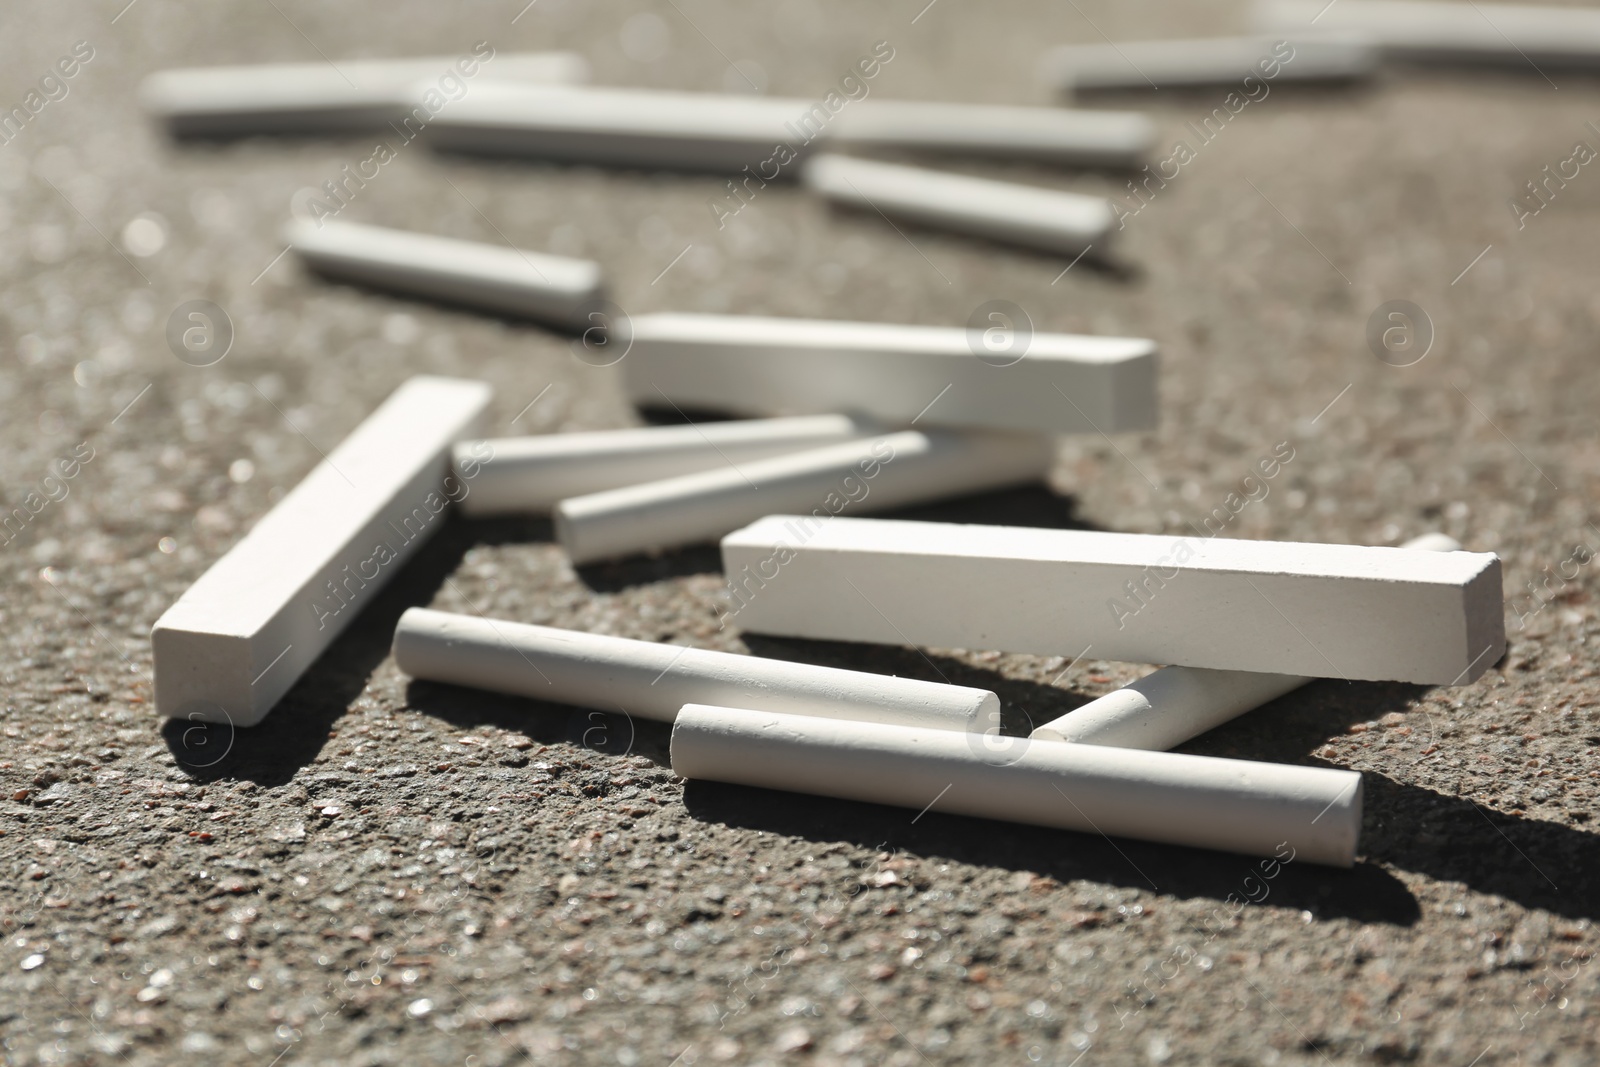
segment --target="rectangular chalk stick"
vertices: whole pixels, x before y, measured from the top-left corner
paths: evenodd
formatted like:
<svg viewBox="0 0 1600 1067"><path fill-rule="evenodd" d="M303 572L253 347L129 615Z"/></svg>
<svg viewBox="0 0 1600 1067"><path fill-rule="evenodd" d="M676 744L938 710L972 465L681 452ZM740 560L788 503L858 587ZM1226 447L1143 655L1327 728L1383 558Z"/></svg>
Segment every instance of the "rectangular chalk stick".
<svg viewBox="0 0 1600 1067"><path fill-rule="evenodd" d="M1514 66L1533 71L1541 67L1592 68L1600 64L1600 10L1581 8L1400 0L1342 0L1329 6L1322 0L1257 0L1254 10L1254 26L1261 31L1296 33L1310 32L1360 34L1369 38L1384 57L1414 62L1477 63Z"/></svg>
<svg viewBox="0 0 1600 1067"><path fill-rule="evenodd" d="M1075 257L1096 244L1105 246L1117 220L1108 199L915 167L882 163L834 154L820 154L804 164L801 177L806 186L830 200L894 219L902 219L932 227Z"/></svg>
<svg viewBox="0 0 1600 1067"><path fill-rule="evenodd" d="M474 381L420 375L405 382L178 599L157 621L152 631L156 707L164 715L244 727L255 725L425 542L445 524L447 507L463 488L450 473L450 445L470 432L491 398L490 386Z"/></svg>
<svg viewBox="0 0 1600 1067"><path fill-rule="evenodd" d="M1010 309L993 312L978 329L683 313L644 314L631 320L632 346L621 365L629 395L642 406L680 405L719 409L742 414L791 414L856 411L891 422L1045 432L1127 432L1156 426L1157 346L1150 340L1034 332Z"/></svg>
<svg viewBox="0 0 1600 1067"><path fill-rule="evenodd" d="M754 185L793 175L791 164L822 144L857 147L1038 160L1082 165L1129 166L1141 160L1155 138L1151 121L1137 113L879 100L852 101L833 109L818 100L611 88L552 89L502 84L481 87L439 112L428 128L432 145L451 151L527 156L573 162L733 173L748 167Z"/></svg>
<svg viewBox="0 0 1600 1067"><path fill-rule="evenodd" d="M310 266L324 275L458 305L543 321L578 332L596 324L590 317L606 297L600 266L594 262L491 244L333 220L300 220L285 228L284 238Z"/></svg>
<svg viewBox="0 0 1600 1067"><path fill-rule="evenodd" d="M839 414L728 421L458 442L454 450L457 477L470 478L469 492L458 504L463 514L477 516L523 512L545 512L564 499L720 468L856 439L872 433L871 425Z"/></svg>
<svg viewBox="0 0 1600 1067"><path fill-rule="evenodd" d="M483 62L468 55L286 64L259 64L163 70L147 77L139 89L144 108L178 136L232 136L268 133L310 134L375 129L410 117L431 83L441 94L459 84L469 96L486 76L535 84L570 84L587 80L587 62L570 51L536 53L500 53ZM470 77L462 77L457 63L468 62L476 72ZM451 77L440 89L439 78Z"/></svg>
<svg viewBox="0 0 1600 1067"><path fill-rule="evenodd" d="M769 516L722 539L722 554L741 629L786 636L1058 655L1321 677L1453 685L1472 681L1497 660L1505 645L1500 562L1493 554L1319 544L844 518L834 518L797 541L791 517Z"/></svg>
<svg viewBox="0 0 1600 1067"><path fill-rule="evenodd" d="M1375 71L1379 56L1366 38L1321 35L1313 32L1296 34L1292 40L1269 36L1129 41L1062 46L1048 52L1040 66L1040 80L1060 90L1159 90L1217 86L1238 87L1241 93L1259 99L1271 91L1269 83L1350 81L1368 77Z"/></svg>

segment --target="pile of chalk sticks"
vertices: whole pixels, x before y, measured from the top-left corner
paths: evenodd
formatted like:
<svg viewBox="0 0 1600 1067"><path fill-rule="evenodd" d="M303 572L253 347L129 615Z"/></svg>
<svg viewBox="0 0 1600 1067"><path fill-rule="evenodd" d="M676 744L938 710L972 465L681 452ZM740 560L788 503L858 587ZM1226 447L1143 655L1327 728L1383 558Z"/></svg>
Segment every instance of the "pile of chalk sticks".
<svg viewBox="0 0 1600 1067"><path fill-rule="evenodd" d="M986 690L415 608L399 619L392 650L408 676L672 723L670 760L677 775L1228 851L1349 866L1358 854L1363 780L1355 771L1178 754L1167 750L1320 677L1456 686L1476 680L1505 650L1500 560L1433 533L1394 548L905 521L862 515L1047 479L1059 434L1149 431L1157 420L1157 346L1149 339L1038 333L1013 361L982 360L966 328L680 313L632 316L612 370L639 405L721 411L730 420L515 438L482 437L488 384L422 375L405 382L161 615L152 632L157 709L167 716L253 728L455 510L467 516L544 513L574 566L720 540L730 619L744 632L799 638L1105 659L1166 666L1021 737L1003 732L1000 698ZM805 101L587 87L576 55L497 55L495 75L436 113L419 100L443 59L165 71L146 81L145 104L179 137L364 129L417 120L439 148L615 165L734 172L788 139ZM857 158L834 149L989 155L1125 168L1143 158L1155 135L1141 114L871 100L842 113L803 146L802 183L826 196L947 228L1077 256L1111 232L1106 201ZM285 237L323 275L586 332L607 300L602 268L594 262L333 220L298 219ZM1575 63L1600 57L1600 14L1474 5L1343 0L1311 25L1317 3L1271 0L1257 9L1262 30L1295 32L1296 77L1356 78L1385 58L1504 61L1508 48ZM1076 89L1225 83L1274 43L1268 37L1063 48L1045 65L1052 82ZM1104 608L1113 600L1140 605L1132 619Z"/></svg>

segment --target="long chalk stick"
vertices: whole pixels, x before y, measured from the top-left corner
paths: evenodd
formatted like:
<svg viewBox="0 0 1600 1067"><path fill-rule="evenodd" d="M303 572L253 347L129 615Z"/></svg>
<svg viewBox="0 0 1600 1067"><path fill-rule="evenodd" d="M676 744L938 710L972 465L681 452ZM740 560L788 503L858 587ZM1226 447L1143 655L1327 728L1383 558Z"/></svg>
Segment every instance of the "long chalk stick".
<svg viewBox="0 0 1600 1067"><path fill-rule="evenodd" d="M419 375L403 384L204 574L157 621L152 631L156 707L163 715L244 726L255 725L428 538L445 524L444 511L464 489L449 472L450 445L469 433L490 399L491 388L479 382Z"/></svg>
<svg viewBox="0 0 1600 1067"><path fill-rule="evenodd" d="M595 324L590 317L604 301L605 289L598 263L482 243L333 220L300 220L285 228L284 238L308 264L325 275L440 301L545 321L568 329L581 330Z"/></svg>
<svg viewBox="0 0 1600 1067"><path fill-rule="evenodd" d="M608 491L561 501L553 511L556 534L574 564L714 540L748 522L774 512L808 511L829 517L845 509L870 512L1046 478L1054 456L1053 441L1037 435L905 431Z"/></svg>
<svg viewBox="0 0 1600 1067"><path fill-rule="evenodd" d="M470 493L459 502L463 514L477 516L522 512L547 512L562 499L738 464L851 440L873 432L871 425L842 415L820 415L541 435L457 443L454 464L458 476L471 472Z"/></svg>
<svg viewBox="0 0 1600 1067"><path fill-rule="evenodd" d="M1060 90L1161 90L1213 86L1237 88L1241 99L1258 101L1270 94L1272 85L1282 82L1318 82L1351 81L1369 77L1376 69L1379 54L1366 38L1315 34L1298 32L1291 40L1270 36L1134 41L1064 46L1049 51L1040 65L1040 80Z"/></svg>
<svg viewBox="0 0 1600 1067"><path fill-rule="evenodd" d="M857 411L891 422L1045 432L1123 432L1150 429L1156 425L1157 346L1147 339L1013 332L1003 353L990 353L982 329L682 313L641 315L632 320L633 344L621 365L629 395L640 405L671 403L749 414L792 414Z"/></svg>
<svg viewBox="0 0 1600 1067"><path fill-rule="evenodd" d="M267 133L319 133L377 129L409 119L417 130L431 122L431 108L424 107L420 118L414 114L430 87L436 91L441 105L479 90L485 77L554 85L580 83L588 78L587 62L574 52L501 53L486 61L470 55L289 64L262 64L165 70L147 77L139 89L144 108L180 136L227 136Z"/></svg>
<svg viewBox="0 0 1600 1067"><path fill-rule="evenodd" d="M1591 68L1600 64L1600 11L1584 8L1398 0L1343 0L1328 6L1321 0L1257 0L1253 18L1257 30L1298 34L1317 31L1359 34L1368 37L1385 57L1412 62L1479 63L1534 69L1544 68Z"/></svg>
<svg viewBox="0 0 1600 1067"><path fill-rule="evenodd" d="M401 616L392 647L398 667L409 676L671 722L684 704L702 700L729 701L792 714L875 721L928 730L998 732L1001 708L997 696L985 690L722 652L411 608Z"/></svg>
<svg viewBox="0 0 1600 1067"><path fill-rule="evenodd" d="M723 538L723 566L736 590L745 568L758 568L782 548L786 564L738 614L745 630L791 636L1075 656L1088 654L1107 659L1322 677L1457 685L1476 678L1497 660L1505 645L1500 561L1493 554L1164 535L1148 535L836 517L798 545L783 516L771 516Z"/></svg>
<svg viewBox="0 0 1600 1067"><path fill-rule="evenodd" d="M1117 220L1107 199L1004 182L826 154L815 157L803 166L804 185L834 202L934 227L1074 256L1097 244L1105 244Z"/></svg>
<svg viewBox="0 0 1600 1067"><path fill-rule="evenodd" d="M1171 666L1163 668L1032 730L1031 738L1149 750L1167 750L1311 682L1309 677ZM1460 551L1460 544L1445 535L1433 533L1408 541L1399 547L1436 551Z"/></svg>
<svg viewBox="0 0 1600 1067"><path fill-rule="evenodd" d="M1128 166L1143 158L1155 135L1149 119L1136 113L875 100L850 102L837 111L807 100L616 88L550 89L535 86L485 85L440 111L428 128L432 144L446 150L525 156L565 161L734 173L749 168L750 189L792 174L792 165L820 145L836 143L859 147L917 150L936 153L1034 159L1083 165Z"/></svg>
<svg viewBox="0 0 1600 1067"><path fill-rule="evenodd" d="M993 751L974 737L872 723L820 719L736 708L687 705L679 713L671 735L670 755L673 773L689 779L704 779L1176 844L1349 867L1353 862L1360 831L1363 792L1360 774L1349 771L1017 739Z"/></svg>

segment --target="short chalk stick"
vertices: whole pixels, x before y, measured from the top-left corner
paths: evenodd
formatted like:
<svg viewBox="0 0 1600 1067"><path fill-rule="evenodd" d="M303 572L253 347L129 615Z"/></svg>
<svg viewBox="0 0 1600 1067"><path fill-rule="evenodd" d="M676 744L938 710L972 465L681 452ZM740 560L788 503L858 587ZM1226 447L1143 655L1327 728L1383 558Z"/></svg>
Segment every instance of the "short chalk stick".
<svg viewBox="0 0 1600 1067"><path fill-rule="evenodd" d="M591 316L604 300L605 290L598 263L457 239L332 220L300 220L285 228L284 238L310 266L327 276L465 306L544 321L573 331L594 326Z"/></svg>
<svg viewBox="0 0 1600 1067"><path fill-rule="evenodd" d="M621 365L629 395L640 405L679 404L753 415L859 412L890 422L1044 432L1124 432L1150 429L1156 425L1157 346L1150 340L1016 331L1008 335L1009 350L993 352L980 329L664 312L632 319L632 346Z"/></svg>
<svg viewBox="0 0 1600 1067"><path fill-rule="evenodd" d="M1150 750L1167 750L1280 697L1312 681L1307 677L1173 666L1163 668L1031 731L1032 738ZM1402 544L1402 548L1436 551L1460 551L1460 544L1445 535L1433 532Z"/></svg>
<svg viewBox="0 0 1600 1067"><path fill-rule="evenodd" d="M977 432L905 431L621 488L561 501L552 513L557 536L574 564L711 541L767 513L800 511L828 519L846 509L869 512L1045 479L1054 457L1054 443L1043 436Z"/></svg>
<svg viewBox="0 0 1600 1067"><path fill-rule="evenodd" d="M1343 0L1328 6L1321 0L1257 0L1254 11L1255 28L1263 31L1307 35L1311 32L1353 33L1368 37L1384 57L1403 61L1508 65L1534 71L1542 67L1591 68L1600 65L1600 12L1593 9L1405 0Z"/></svg>
<svg viewBox="0 0 1600 1067"><path fill-rule="evenodd" d="M1215 86L1236 88L1242 99L1263 100L1277 83L1350 81L1370 77L1378 66L1378 52L1365 38L1319 35L1314 32L1295 35L1292 40L1267 36L1137 41L1064 46L1049 51L1040 65L1040 80L1066 93L1075 90L1165 90Z"/></svg>
<svg viewBox="0 0 1600 1067"><path fill-rule="evenodd" d="M929 226L1073 256L1098 243L1104 246L1117 220L1109 202L1103 198L835 155L816 155L803 166L803 184L834 202Z"/></svg>
<svg viewBox="0 0 1600 1067"><path fill-rule="evenodd" d="M455 450L455 473L470 477L470 492L458 503L463 515L478 516L523 512L546 512L563 499L737 464L855 439L874 432L870 424L838 414L539 435L457 443Z"/></svg>
<svg viewBox="0 0 1600 1067"><path fill-rule="evenodd" d="M421 130L433 120L428 108L414 115L429 87L435 89L441 101L454 101L479 89L483 76L551 85L579 83L587 80L587 63L575 52L502 53L489 60L451 56L290 64L262 64L165 70L146 77L139 90L144 108L178 136L231 136L270 133L308 134L380 129L393 121Z"/></svg>
<svg viewBox="0 0 1600 1067"><path fill-rule="evenodd" d="M850 102L835 112L820 102L779 98L607 88L551 90L533 86L483 85L436 115L428 128L432 144L445 150L526 156L573 162L737 173L746 169L754 186L793 175L793 163L823 144L1005 158L1021 158L1082 165L1128 166L1143 158L1155 136L1150 120L1136 113L878 100Z"/></svg>
<svg viewBox="0 0 1600 1067"><path fill-rule="evenodd" d="M1000 719L999 697L985 690L799 663L411 608L401 617L392 649L399 669L413 677L671 722L684 704L700 700L730 701L791 714L866 720L934 730L998 732Z"/></svg>
<svg viewBox="0 0 1600 1067"><path fill-rule="evenodd" d="M738 613L740 626L750 631L801 637L1077 656L1088 647L1099 658L1281 674L1454 685L1472 681L1497 660L1505 645L1500 561L1493 554L1233 539L969 525L836 517L798 545L783 516L769 516L722 540L723 563L736 594L741 575L783 549L785 565Z"/></svg>
<svg viewBox="0 0 1600 1067"><path fill-rule="evenodd" d="M403 384L204 574L156 622L152 632L156 707L164 715L244 727L256 724L428 538L445 524L447 507L463 488L449 472L450 445L470 432L490 400L491 388L479 382L419 375Z"/></svg>
<svg viewBox="0 0 1600 1067"><path fill-rule="evenodd" d="M672 731L669 756L676 775L925 810L1005 820L1093 833L1347 867L1353 863L1360 830L1363 793L1361 776L1356 772L1185 755L917 730L893 725L812 718L771 712L689 704L680 710Z"/></svg>

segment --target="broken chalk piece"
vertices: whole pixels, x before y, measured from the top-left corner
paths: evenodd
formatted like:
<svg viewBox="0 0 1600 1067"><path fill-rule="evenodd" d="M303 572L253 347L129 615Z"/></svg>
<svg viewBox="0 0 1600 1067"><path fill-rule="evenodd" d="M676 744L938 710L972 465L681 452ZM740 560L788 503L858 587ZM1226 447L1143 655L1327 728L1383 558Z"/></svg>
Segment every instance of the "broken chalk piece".
<svg viewBox="0 0 1600 1067"><path fill-rule="evenodd" d="M873 433L876 427L842 415L818 415L552 434L462 442L455 446L455 469L459 477L470 471L470 492L459 504L462 514L476 516L522 512L545 512L564 499L847 441Z"/></svg>
<svg viewBox="0 0 1600 1067"><path fill-rule="evenodd" d="M1321 0L1257 0L1253 16L1255 28L1264 32L1285 32L1296 35L1296 42L1313 32L1355 34L1368 37L1384 57L1404 61L1454 64L1467 62L1530 67L1591 68L1600 64L1600 11L1584 8L1398 0L1343 0L1333 5Z"/></svg>
<svg viewBox="0 0 1600 1067"><path fill-rule="evenodd" d="M1048 51L1040 65L1040 80L1066 93L1075 90L1160 90L1205 87L1236 87L1241 99L1262 100L1272 91L1269 83L1354 81L1374 74L1379 54L1365 38L1315 34L1315 28L1291 41L1267 36L1133 41L1064 46Z"/></svg>
<svg viewBox="0 0 1600 1067"><path fill-rule="evenodd" d="M774 512L807 511L826 520L847 508L858 511L880 510L1045 479L1054 460L1054 442L1044 436L988 432L904 431L641 484L560 501L553 513L556 534L575 566L645 551L712 541L744 524Z"/></svg>
<svg viewBox="0 0 1600 1067"><path fill-rule="evenodd" d="M312 268L327 276L483 310L541 320L572 331L591 327L605 296L600 266L593 262L481 243L334 220L300 220L284 228L284 238Z"/></svg>
<svg viewBox="0 0 1600 1067"><path fill-rule="evenodd" d="M1168 666L1094 700L1031 731L1031 738L1149 750L1168 750L1313 681L1310 677ZM1444 534L1430 533L1404 543L1399 547L1435 551L1460 551L1460 544Z"/></svg>
<svg viewBox="0 0 1600 1067"><path fill-rule="evenodd" d="M445 524L442 514L464 489L449 471L450 444L471 432L492 394L486 383L420 375L405 382L204 574L157 620L152 631L156 707L163 715L247 727L257 723L429 537Z"/></svg>
<svg viewBox="0 0 1600 1067"><path fill-rule="evenodd" d="M1157 348L1152 340L1028 332L1019 324L1005 336L1008 347L997 352L987 347L991 330L686 313L660 313L632 318L632 346L621 365L629 395L640 405L680 404L747 414L793 414L856 411L891 422L1042 432L1120 432L1152 429L1156 424Z"/></svg>
<svg viewBox="0 0 1600 1067"><path fill-rule="evenodd" d="M733 701L793 714L866 720L928 729L996 733L1000 723L1000 702L994 693L978 689L751 656L412 608L402 615L394 637L394 655L400 670L413 677L670 722L684 704L700 700Z"/></svg>
<svg viewBox="0 0 1600 1067"><path fill-rule="evenodd" d="M829 154L816 156L803 165L803 184L832 201L933 227L1073 256L1095 244L1105 244L1117 220L1109 201L1103 198Z"/></svg>
<svg viewBox="0 0 1600 1067"><path fill-rule="evenodd" d="M671 734L671 769L679 776L1125 837L1348 867L1353 863L1360 830L1363 792L1361 775L1351 771L1010 738L982 739L884 724L812 718L771 712L689 704L680 710Z"/></svg>
<svg viewBox="0 0 1600 1067"><path fill-rule="evenodd" d="M611 88L553 89L504 83L478 87L434 116L428 130L433 146L452 151L527 156L572 162L736 173L745 170L747 190L790 175L792 164L823 144L1002 158L1022 158L1077 165L1128 166L1141 161L1155 139L1151 120L1138 113L908 101L856 100L831 109L816 100Z"/></svg>
<svg viewBox="0 0 1600 1067"><path fill-rule="evenodd" d="M589 73L586 61L574 52L495 53L490 60L469 55L289 64L259 64L164 70L146 77L139 90L143 106L178 136L233 136L269 133L308 134L379 129L392 122L419 131L433 120L428 108L418 108L428 88L435 88L442 100L455 101L479 88L469 79L491 73L497 79L556 85L585 82Z"/></svg>
<svg viewBox="0 0 1600 1067"><path fill-rule="evenodd" d="M798 637L1075 656L1090 648L1096 658L1284 674L1453 686L1472 681L1497 660L1505 645L1500 561L1492 554L1167 535L1149 535L836 517L797 545L784 516L769 516L722 539L723 567L737 596L741 576L782 550L787 562L738 612L742 629Z"/></svg>

